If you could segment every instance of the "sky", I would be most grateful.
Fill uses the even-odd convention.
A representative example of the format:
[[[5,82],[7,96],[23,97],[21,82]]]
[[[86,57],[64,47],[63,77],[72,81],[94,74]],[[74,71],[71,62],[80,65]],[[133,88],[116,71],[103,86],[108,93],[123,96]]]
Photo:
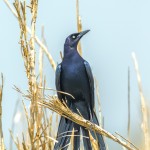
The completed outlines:
[[[140,99],[136,75],[132,59],[131,54],[134,51],[137,57],[141,75],[144,95],[149,104],[150,98],[150,51],[150,1],[146,0],[141,1],[139,0],[104,0],[106,1],[98,0],[89,1],[85,0],[80,1],[80,14],[82,21],[82,26],[83,30],[91,29],[91,30],[81,41],[83,53],[83,57],[90,63],[93,73],[99,84],[100,90],[101,103],[102,113],[104,117],[104,128],[108,131],[114,134],[117,132],[127,138],[127,133],[128,109],[127,105],[128,67],[130,68],[131,85],[131,141],[138,146],[140,145],[143,137],[141,130],[141,114]],[[11,129],[16,102],[21,104],[20,96],[13,88],[14,85],[25,91],[27,88],[27,82],[23,60],[21,56],[19,41],[19,36],[20,32],[18,23],[16,19],[12,14],[5,4],[3,0],[0,0],[0,44],[1,42],[0,51],[0,70],[4,75],[3,115],[3,128],[6,148],[9,148],[9,129]],[[46,39],[48,48],[54,59],[58,63],[61,61],[59,53],[63,50],[64,41],[67,36],[72,33],[77,32],[76,19],[76,0],[41,0],[39,4],[38,14],[36,28],[36,34],[40,39],[41,35],[41,27],[44,26]],[[54,80],[55,74],[46,57],[45,56],[44,69],[44,73],[46,76],[47,82],[47,86],[54,88]],[[108,148],[111,149],[122,150],[121,146],[107,139]],[[16,130],[18,133],[23,131],[18,127]],[[11,5],[14,1],[10,0]],[[39,49],[37,46],[37,55]],[[27,106],[30,103],[25,102]]]

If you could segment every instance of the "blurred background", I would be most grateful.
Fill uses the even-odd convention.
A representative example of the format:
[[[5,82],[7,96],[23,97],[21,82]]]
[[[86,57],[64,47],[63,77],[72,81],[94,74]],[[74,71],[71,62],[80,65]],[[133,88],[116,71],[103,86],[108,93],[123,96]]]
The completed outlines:
[[[104,129],[114,134],[117,132],[127,138],[128,108],[128,66],[130,69],[130,81],[131,95],[130,99],[131,105],[131,121],[130,138],[133,143],[139,147],[143,144],[143,134],[141,128],[141,122],[142,118],[140,100],[136,75],[131,55],[134,50],[138,59],[142,80],[144,95],[149,105],[150,99],[150,50],[150,1],[146,0],[128,0],[124,1],[116,0],[93,0],[91,1],[83,0],[79,2],[80,15],[82,20],[82,30],[90,29],[91,30],[81,41],[83,53],[83,57],[90,63],[93,73],[99,84],[100,90],[101,106],[104,119]],[[0,3],[0,60],[0,70],[4,75],[3,115],[3,129],[6,148],[9,149],[10,135],[9,131],[12,127],[12,122],[15,122],[15,136],[22,134],[23,128],[25,127],[21,97],[12,87],[15,85],[24,91],[27,89],[27,80],[25,72],[23,60],[21,54],[19,42],[20,31],[18,22],[7,7],[3,0],[1,0]],[[39,38],[41,37],[41,27],[44,26],[45,33],[45,37],[49,51],[52,55],[57,63],[61,62],[60,51],[63,51],[63,45],[66,37],[72,33],[77,32],[76,11],[76,0],[43,0],[39,2],[39,7],[36,28],[36,33]],[[46,77],[48,87],[55,88],[54,80],[55,74],[46,57],[44,59],[44,74]],[[106,141],[110,150],[121,150],[123,147],[112,141],[107,139]],[[14,111],[18,114],[13,118]],[[37,54],[39,49],[36,46]],[[16,103],[18,106],[16,110],[15,109]],[[27,107],[30,102],[26,102]],[[11,5],[14,1],[10,0]]]

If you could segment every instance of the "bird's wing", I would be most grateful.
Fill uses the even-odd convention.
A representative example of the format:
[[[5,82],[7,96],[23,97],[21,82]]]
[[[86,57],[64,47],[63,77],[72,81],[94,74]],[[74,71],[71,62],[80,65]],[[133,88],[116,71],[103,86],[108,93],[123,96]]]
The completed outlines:
[[[55,80],[56,88],[57,91],[61,91],[60,79],[61,73],[61,64],[59,64],[56,69],[56,76]],[[57,92],[58,97],[61,101],[62,100],[62,96],[61,93]]]
[[[65,145],[67,145],[70,140],[69,140],[71,136],[68,134],[70,134],[72,133],[67,131],[71,131],[73,127],[73,122],[61,116],[57,133],[57,138],[56,138],[58,142],[59,143],[55,143],[54,148],[54,150],[62,149],[60,148],[66,146],[65,149],[63,150],[67,149],[68,146]],[[61,71],[62,69],[61,64],[59,64],[56,69],[56,74],[54,75],[56,75],[55,79],[55,83],[57,91],[62,91],[61,86]],[[63,97],[61,93],[57,92],[57,93],[59,100],[63,101],[62,100]]]
[[[88,78],[90,86],[90,92],[91,98],[90,96],[91,100],[90,103],[91,111],[93,111],[94,107],[94,80],[90,65],[89,64],[87,61],[84,61],[84,66],[85,64],[86,71]]]
[[[94,108],[94,80],[90,66],[88,62],[86,61],[84,61],[85,66],[89,81],[90,85],[90,89],[91,101],[92,108]],[[97,140],[101,150],[106,150],[106,148],[104,140],[102,135],[98,134],[95,134],[92,130],[91,132],[93,137]],[[98,120],[94,111],[92,109],[92,120],[95,124],[99,125]]]
[[[97,133],[95,135],[95,132],[91,130],[90,131],[94,139],[98,142],[98,146],[100,147],[100,150],[106,150],[106,147],[104,139],[102,135]],[[99,126],[99,123],[95,112],[93,112],[93,123],[94,123]]]

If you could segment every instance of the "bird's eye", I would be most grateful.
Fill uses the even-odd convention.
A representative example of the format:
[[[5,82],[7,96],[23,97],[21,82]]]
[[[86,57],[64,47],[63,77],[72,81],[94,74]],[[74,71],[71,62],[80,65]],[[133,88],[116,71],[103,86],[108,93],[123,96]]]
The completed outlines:
[[[74,39],[77,37],[74,35],[71,37]]]

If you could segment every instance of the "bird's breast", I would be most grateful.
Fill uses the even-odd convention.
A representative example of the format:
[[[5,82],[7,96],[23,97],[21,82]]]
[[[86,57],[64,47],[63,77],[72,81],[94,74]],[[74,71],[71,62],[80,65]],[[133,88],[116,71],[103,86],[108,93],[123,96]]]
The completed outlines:
[[[65,82],[70,85],[71,84],[75,86],[76,88],[76,86],[80,86],[81,84],[84,73],[84,68],[80,65],[67,65],[69,66],[65,66],[63,69],[62,74],[62,78],[63,82]]]
[[[75,63],[77,64],[69,64],[62,66],[62,71],[61,80],[62,90],[65,92],[72,94],[75,98],[79,98],[79,97],[84,99],[84,94],[87,93],[88,81],[86,77],[85,69],[84,64],[79,64]]]

